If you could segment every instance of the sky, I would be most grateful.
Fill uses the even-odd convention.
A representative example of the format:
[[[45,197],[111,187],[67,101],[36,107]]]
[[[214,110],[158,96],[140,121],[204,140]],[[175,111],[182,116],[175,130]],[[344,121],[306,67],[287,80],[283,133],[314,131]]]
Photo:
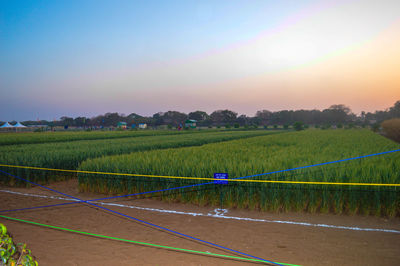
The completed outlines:
[[[66,116],[74,117],[81,116],[91,117],[108,112],[119,112],[127,115],[134,112],[146,116],[171,110],[186,112],[200,110],[208,112],[226,108],[252,117],[258,110],[324,109],[334,104],[346,104],[354,112],[384,110],[400,99],[400,0],[292,0],[276,1],[272,0],[166,1],[122,1],[82,0],[78,1],[0,0],[0,121],[47,119],[51,120]]]

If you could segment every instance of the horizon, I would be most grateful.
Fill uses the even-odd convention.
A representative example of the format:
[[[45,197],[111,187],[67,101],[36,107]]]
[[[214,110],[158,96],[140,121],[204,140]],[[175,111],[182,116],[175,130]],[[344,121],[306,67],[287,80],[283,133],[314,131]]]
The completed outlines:
[[[128,114],[134,112],[143,116],[150,116],[158,112],[172,110],[187,113],[199,110],[207,112],[226,109],[252,117],[258,110],[324,110],[335,104],[345,104],[356,114],[387,109],[400,99],[400,83],[399,74],[400,48],[400,1],[390,0],[378,2],[370,0],[358,1],[255,1],[250,4],[243,1],[204,1],[200,3],[193,1],[150,1],[145,3],[138,1],[87,1],[20,1],[1,1],[0,6],[0,83],[1,90],[0,121],[52,120],[64,117],[92,117],[109,112]]]
[[[237,112],[231,109],[222,109],[214,110],[209,112],[202,110],[194,110],[187,112],[182,112],[178,110],[174,110],[162,111],[147,115],[135,112],[119,113],[121,112],[105,112],[91,116],[80,115],[74,116],[70,116],[64,115],[57,118],[49,119],[42,119],[38,118],[34,119],[10,120],[0,120],[0,121],[5,123],[9,122],[12,123],[16,122],[41,121],[61,121],[63,117],[73,118],[74,119],[80,117],[91,119],[95,118],[99,116],[103,116],[109,113],[116,113],[121,116],[126,117],[132,114],[135,114],[140,116],[149,118],[158,113],[163,113],[163,114],[167,112],[174,111],[188,115],[192,112],[200,111],[204,111],[209,115],[215,111],[219,111],[228,110],[237,113],[237,116],[244,115],[248,117],[255,117],[258,111],[269,111],[273,113],[284,111],[312,111],[316,110],[321,112],[329,108],[334,105],[330,105],[329,107],[321,109],[283,109],[274,111],[266,109],[261,109],[256,111],[253,115],[249,115]],[[354,113],[350,106],[345,105],[341,104],[333,104],[336,105],[342,105],[346,107],[350,108],[350,114],[353,114],[360,118],[361,113]],[[380,110],[375,110],[371,112],[365,112],[374,114],[375,112],[382,111],[387,112],[392,107],[394,107],[395,103],[393,105],[387,108]],[[400,101],[400,100],[395,102],[400,102]]]

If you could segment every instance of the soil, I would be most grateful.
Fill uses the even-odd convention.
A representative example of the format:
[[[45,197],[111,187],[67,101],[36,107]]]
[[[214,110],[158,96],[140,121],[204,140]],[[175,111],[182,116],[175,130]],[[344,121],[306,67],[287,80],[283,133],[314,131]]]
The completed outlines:
[[[321,227],[227,219],[223,219],[209,216],[197,216],[166,213],[112,206],[105,207],[173,230],[252,255],[277,262],[290,263],[301,265],[400,265],[400,234],[396,233],[360,231]],[[168,250],[88,236],[46,228],[0,218],[0,222],[5,224],[16,242],[26,242],[40,265],[253,265],[262,264]],[[108,212],[86,204],[74,204],[70,205],[5,213],[0,214],[12,217],[83,231],[156,244],[237,256],[239,255],[173,234]],[[286,213],[271,213],[243,210],[229,210],[225,215],[260,219],[292,221],[343,226],[400,230],[400,219],[372,217],[320,214]],[[164,202],[152,199],[124,199],[117,201],[113,200],[108,202],[151,208],[201,213],[213,213],[215,208]],[[20,208],[67,202],[57,199],[41,198],[0,192],[0,210]],[[52,184],[49,187],[83,199],[101,198],[105,196],[78,192],[76,180]],[[39,187],[28,188],[13,188],[2,186],[0,189],[34,194],[62,196]]]

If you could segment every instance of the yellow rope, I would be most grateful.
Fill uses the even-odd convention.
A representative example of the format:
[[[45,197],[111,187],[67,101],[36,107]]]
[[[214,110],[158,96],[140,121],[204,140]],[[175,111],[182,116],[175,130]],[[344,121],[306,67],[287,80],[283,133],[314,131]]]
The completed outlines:
[[[0,164],[0,166],[5,167],[40,170],[51,171],[69,172],[76,173],[98,174],[107,175],[125,176],[146,177],[164,178],[175,179],[180,179],[201,180],[205,180],[241,182],[266,183],[294,184],[319,185],[336,185],[359,186],[376,186],[399,187],[400,184],[395,184],[373,183],[352,183],[336,182],[298,181],[288,181],[266,180],[262,180],[240,179],[216,179],[212,178],[192,177],[168,176],[156,175],[134,174],[123,173],[101,172],[93,171],[77,170],[61,169],[47,168],[27,166],[8,165],[4,164]]]

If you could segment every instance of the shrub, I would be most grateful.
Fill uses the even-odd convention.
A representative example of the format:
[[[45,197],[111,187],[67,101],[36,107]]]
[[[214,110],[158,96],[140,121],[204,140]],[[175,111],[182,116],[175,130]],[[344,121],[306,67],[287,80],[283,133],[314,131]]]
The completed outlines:
[[[301,122],[295,122],[293,126],[296,131],[299,131],[305,129],[303,127],[303,123]]]
[[[30,250],[26,248],[26,244],[20,243],[16,245],[13,241],[12,237],[7,233],[7,229],[4,225],[0,223],[0,265],[15,265],[34,266],[38,265],[37,261],[32,257]]]
[[[384,121],[381,125],[383,130],[384,135],[393,140],[397,142],[400,142],[400,118],[394,118],[396,119],[392,119]]]
[[[371,126],[372,131],[377,132],[378,132],[380,128],[380,124],[378,123],[376,123]]]

